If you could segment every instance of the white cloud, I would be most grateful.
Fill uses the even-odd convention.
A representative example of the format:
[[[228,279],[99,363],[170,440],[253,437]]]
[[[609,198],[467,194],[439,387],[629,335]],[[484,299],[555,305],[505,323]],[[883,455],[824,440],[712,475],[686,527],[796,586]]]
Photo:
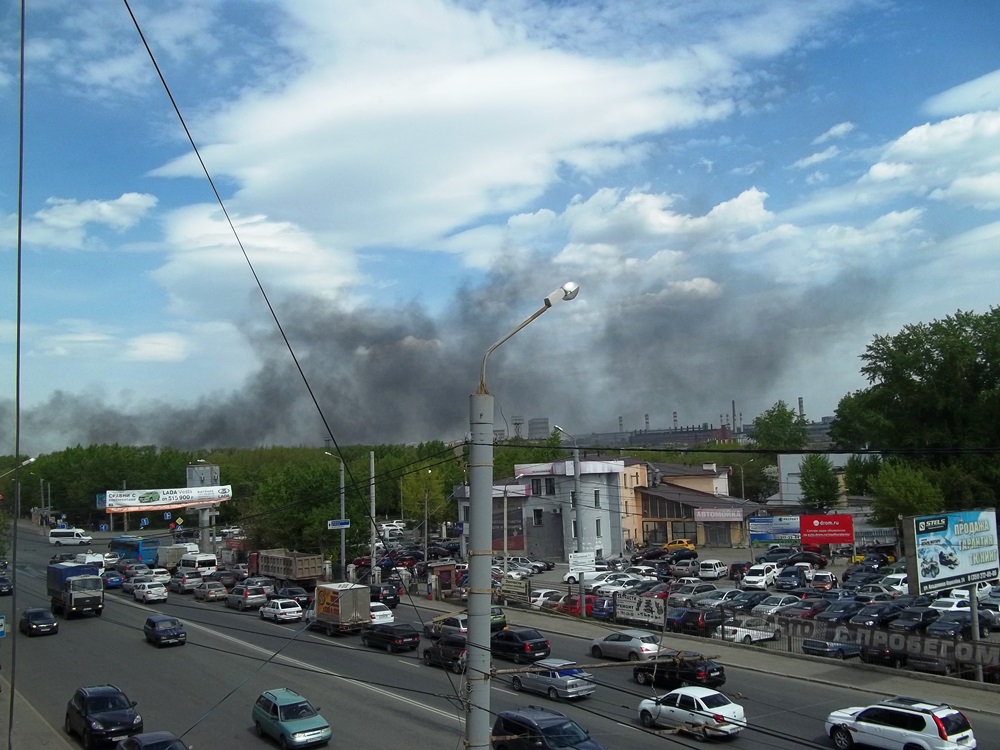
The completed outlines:
[[[148,194],[124,193],[119,198],[111,200],[85,200],[50,198],[45,202],[47,207],[34,213],[24,225],[25,243],[64,249],[80,249],[90,245],[92,239],[88,234],[88,227],[104,227],[121,232],[134,226],[146,216],[157,204],[157,197]]]
[[[984,210],[1000,210],[1000,172],[995,171],[986,174],[968,177],[958,177],[946,187],[933,190],[929,195],[931,199],[951,202],[960,205],[968,205]]]
[[[843,122],[835,125],[813,140],[813,145],[818,145],[830,140],[843,138],[855,129],[854,123],[850,122]]]
[[[924,103],[923,110],[932,116],[943,117],[964,114],[977,111],[1000,109],[1000,70],[996,70],[947,90],[930,98]]]
[[[836,146],[830,146],[822,151],[815,153],[796,161],[792,165],[793,168],[804,169],[829,160],[834,158],[839,155],[840,151]]]
[[[134,337],[125,342],[121,358],[126,361],[147,362],[180,362],[188,358],[191,348],[185,337],[177,333],[165,332],[149,333]]]

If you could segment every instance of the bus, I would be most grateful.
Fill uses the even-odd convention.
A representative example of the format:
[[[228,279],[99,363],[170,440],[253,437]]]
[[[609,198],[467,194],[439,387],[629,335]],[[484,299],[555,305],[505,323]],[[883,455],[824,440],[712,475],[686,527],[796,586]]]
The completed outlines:
[[[156,562],[160,541],[156,539],[145,538],[134,535],[122,535],[112,539],[109,545],[109,551],[117,554],[122,558],[132,559],[153,567]]]

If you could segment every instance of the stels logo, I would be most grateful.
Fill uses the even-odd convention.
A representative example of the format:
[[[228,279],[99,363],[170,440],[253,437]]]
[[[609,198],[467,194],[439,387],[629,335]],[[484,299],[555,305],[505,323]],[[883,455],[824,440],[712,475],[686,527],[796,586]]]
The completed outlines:
[[[948,520],[947,516],[939,516],[920,519],[916,521],[916,533],[920,534],[947,531],[948,527]]]

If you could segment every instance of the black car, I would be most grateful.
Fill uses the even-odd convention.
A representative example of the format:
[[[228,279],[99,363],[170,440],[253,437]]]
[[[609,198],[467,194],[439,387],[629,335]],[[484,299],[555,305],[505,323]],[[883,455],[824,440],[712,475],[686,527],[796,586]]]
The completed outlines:
[[[779,564],[788,565],[792,565],[802,562],[810,563],[815,568],[822,569],[826,567],[827,563],[827,558],[820,554],[807,551],[799,551],[783,559]]]
[[[930,607],[908,607],[902,611],[899,617],[889,624],[888,629],[892,631],[909,632],[923,632],[933,622],[940,616],[940,610]]]
[[[301,587],[286,587],[267,593],[268,600],[277,599],[291,599],[299,603],[305,610],[313,600],[313,595]]]
[[[418,649],[421,641],[420,634],[412,625],[403,623],[381,623],[368,626],[362,631],[361,640],[363,645],[383,648],[390,653],[398,651]]]
[[[490,651],[493,656],[512,660],[516,663],[539,660],[548,657],[551,651],[549,641],[536,630],[529,628],[508,628],[494,633],[490,642]]]
[[[722,610],[713,607],[709,609],[685,609],[682,615],[673,622],[670,627],[673,632],[677,632],[706,637],[710,637],[714,631],[720,627],[725,619]]]
[[[0,575],[0,595],[13,595],[13,582],[8,576],[4,575]]]
[[[211,581],[216,581],[222,583],[228,589],[233,588],[236,584],[240,582],[240,574],[238,571],[226,569],[218,569],[207,575],[203,576],[204,580]]]
[[[19,621],[19,630],[27,636],[32,636],[50,634],[54,635],[58,633],[58,622],[55,618],[50,610],[46,608],[30,608],[23,611]]]
[[[791,556],[797,552],[794,548],[786,547],[773,547],[763,554],[757,557],[757,563],[772,562],[777,563]]]
[[[934,597],[927,595],[912,595],[906,594],[897,597],[893,602],[902,609],[910,607],[927,607],[934,601]]]
[[[173,616],[163,615],[149,616],[144,623],[143,630],[146,641],[159,647],[170,644],[182,645],[186,644],[186,632],[179,620]]]
[[[50,558],[49,562],[52,564],[63,562],[75,561],[77,553],[57,553]]]
[[[664,558],[671,564],[675,564],[684,560],[698,560],[698,554],[697,550],[689,549],[678,549],[671,552]]]
[[[952,638],[958,640],[972,640],[972,613],[967,611],[944,611],[936,620],[926,627],[925,632],[927,636]],[[979,630],[981,639],[988,638],[992,628],[993,620],[992,612],[986,611],[979,611]]]
[[[589,737],[589,733],[565,715],[552,709],[535,706],[528,706],[502,712],[498,715],[493,727],[492,733],[494,737],[506,737],[505,741],[495,743],[494,747],[512,750],[522,750],[529,748],[536,750],[554,750],[566,748],[574,748],[578,750],[607,750],[604,746]]]
[[[907,652],[903,649],[897,650],[892,648],[886,644],[877,645],[869,644],[863,644],[861,648],[859,656],[861,661],[868,664],[873,664],[889,666],[896,668],[901,668],[907,664]]]
[[[758,604],[771,595],[771,592],[767,591],[748,590],[742,592],[737,596],[727,602],[722,609],[736,611],[750,611]]]
[[[670,557],[670,553],[666,550],[659,548],[650,548],[633,554],[630,559],[633,564],[640,562],[665,560]]]
[[[452,670],[456,674],[464,673],[467,662],[467,643],[465,635],[447,635],[433,642],[424,649],[422,657],[426,665],[439,665]]]
[[[865,605],[857,601],[844,599],[830,603],[830,606],[815,616],[815,621],[843,623],[847,622],[862,609]]]
[[[633,678],[641,685],[650,685],[674,688],[689,685],[712,688],[721,687],[726,681],[725,668],[708,657],[693,651],[666,651],[651,659],[640,663],[633,668]]]
[[[122,690],[111,684],[105,684],[78,688],[67,705],[64,723],[65,732],[71,735],[75,734],[80,737],[85,748],[92,748],[102,743],[117,742],[143,731],[143,721],[141,715],[135,710],[136,702],[130,700]]]
[[[168,731],[153,731],[135,735],[121,742],[116,746],[115,750],[190,750],[189,746],[180,739],[173,733]]]
[[[396,587],[391,584],[370,584],[370,602],[381,602],[391,609],[394,609],[399,603],[399,596]]]
[[[885,627],[901,615],[902,609],[896,602],[880,602],[866,605],[849,620],[849,624],[865,627]]]
[[[750,567],[752,567],[752,563],[747,561],[732,562],[728,569],[728,580],[740,581],[746,574]]]

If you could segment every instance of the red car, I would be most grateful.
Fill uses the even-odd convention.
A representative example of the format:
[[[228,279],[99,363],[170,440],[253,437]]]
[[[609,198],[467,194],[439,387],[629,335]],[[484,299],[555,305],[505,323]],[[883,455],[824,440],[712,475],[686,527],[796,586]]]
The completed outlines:
[[[569,598],[559,606],[558,611],[564,614],[578,616],[580,615],[580,602],[578,594]],[[591,618],[594,605],[597,599],[596,595],[585,594],[586,615]]]

